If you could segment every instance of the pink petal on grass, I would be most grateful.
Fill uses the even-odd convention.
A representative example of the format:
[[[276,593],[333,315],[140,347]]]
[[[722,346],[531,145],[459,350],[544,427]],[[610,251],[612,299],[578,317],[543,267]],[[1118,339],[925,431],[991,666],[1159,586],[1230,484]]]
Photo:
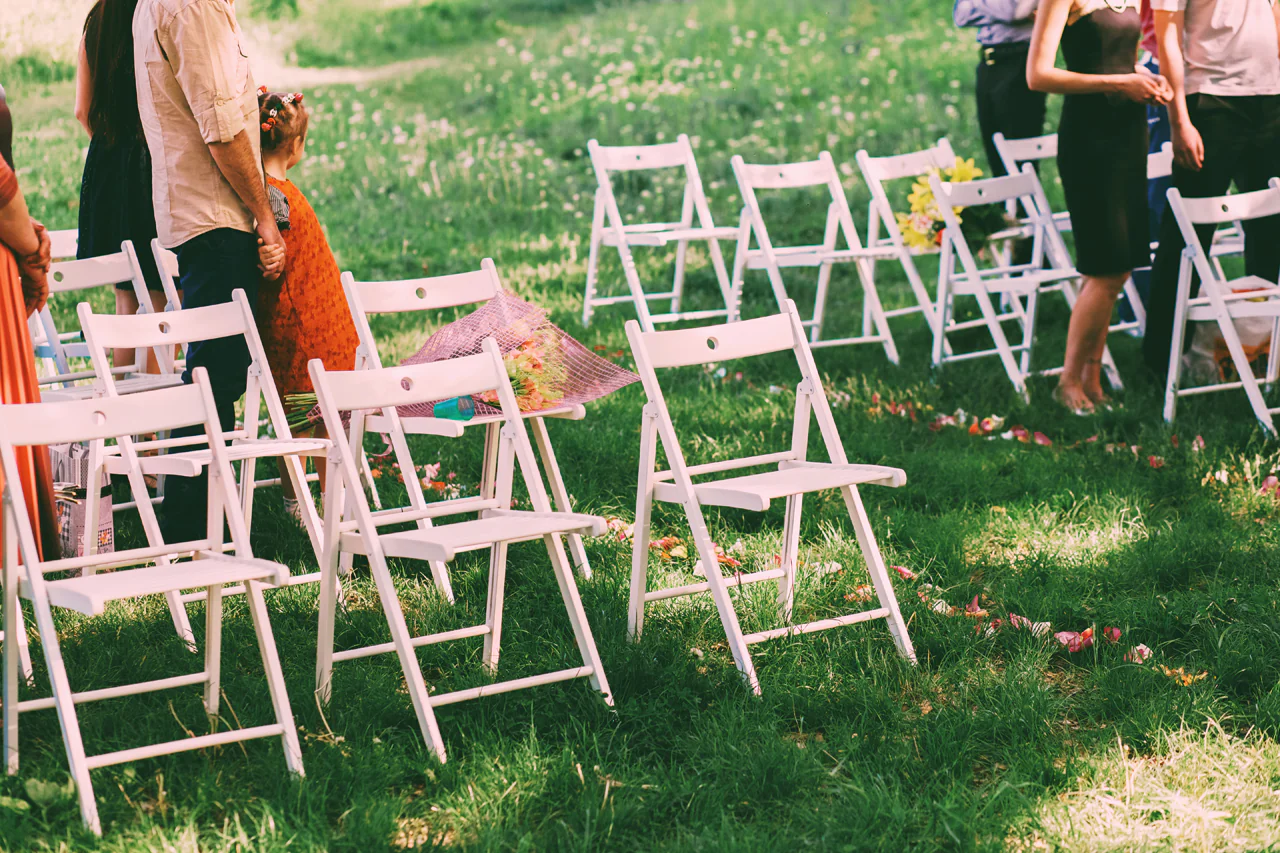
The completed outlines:
[[[1122,635],[1121,629],[1111,626],[1106,626],[1103,630],[1103,635],[1106,640],[1111,643],[1115,643],[1119,641]]]
[[[917,576],[915,572],[904,566],[895,565],[890,567],[903,579],[909,581],[916,580]]]
[[[1052,446],[1053,442],[1043,433],[1038,431],[1034,433],[1033,439],[1035,444],[1043,446]]]
[[[1139,664],[1145,663],[1152,656],[1152,650],[1144,644],[1139,644],[1131,649],[1125,654],[1124,658],[1127,662]]]
[[[1274,475],[1270,475],[1263,481],[1258,494],[1264,496],[1275,493],[1280,497],[1280,479]]]
[[[1202,436],[1197,435],[1191,445],[1191,450],[1194,452],[1199,452],[1205,450],[1205,442]]]
[[[1165,466],[1165,461],[1162,457],[1155,455],[1149,455],[1147,459],[1149,466],[1154,469],[1159,469]]]

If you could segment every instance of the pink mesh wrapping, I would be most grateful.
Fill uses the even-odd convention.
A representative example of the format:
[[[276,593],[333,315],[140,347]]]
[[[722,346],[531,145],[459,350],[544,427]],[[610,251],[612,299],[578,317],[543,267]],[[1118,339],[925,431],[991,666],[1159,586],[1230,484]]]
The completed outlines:
[[[638,375],[596,355],[551,322],[544,310],[504,291],[477,310],[445,326],[429,337],[420,350],[401,363],[407,365],[434,362],[481,353],[484,339],[495,337],[511,373],[513,369],[526,380],[513,382],[522,412],[541,411],[586,403],[607,395],[639,380]],[[431,417],[433,402],[400,406],[400,415],[410,417]],[[474,398],[477,415],[501,413],[495,398],[484,399],[479,395]]]

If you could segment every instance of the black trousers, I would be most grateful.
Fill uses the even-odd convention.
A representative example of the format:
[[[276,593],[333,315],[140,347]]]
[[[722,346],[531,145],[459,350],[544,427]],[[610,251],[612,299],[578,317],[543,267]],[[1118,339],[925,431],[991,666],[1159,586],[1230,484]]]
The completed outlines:
[[[1174,164],[1172,183],[1185,197],[1208,197],[1224,195],[1234,182],[1237,192],[1247,192],[1266,188],[1271,177],[1280,176],[1280,95],[1224,97],[1194,93],[1187,98],[1189,116],[1204,142],[1204,163],[1197,173]],[[1185,244],[1171,209],[1162,218],[1159,245],[1152,271],[1144,347],[1145,363],[1159,378],[1167,375],[1181,254]],[[1280,215],[1245,223],[1245,272],[1275,282],[1280,271]],[[1203,246],[1209,246],[1214,226],[1197,227],[1197,236]],[[1193,280],[1192,294],[1198,293],[1198,280]]]
[[[229,303],[234,289],[244,289],[251,305],[255,305],[260,279],[256,234],[222,227],[202,234],[176,248],[184,309]],[[248,370],[251,360],[247,344],[242,336],[189,343],[183,381],[190,384],[194,369],[201,366],[207,371],[221,427],[225,432],[235,428],[235,404],[246,392]],[[207,532],[208,484],[207,472],[195,478],[167,477],[161,528],[165,541],[170,543],[202,538]],[[175,429],[173,437],[186,437],[205,434],[202,426]]]
[[[1004,176],[1006,172],[992,141],[993,134],[1000,132],[1007,138],[1016,139],[1038,136],[1044,133],[1046,109],[1046,94],[1028,89],[1026,80],[1028,46],[1024,43],[983,47],[976,70],[975,85],[978,122],[992,177]]]

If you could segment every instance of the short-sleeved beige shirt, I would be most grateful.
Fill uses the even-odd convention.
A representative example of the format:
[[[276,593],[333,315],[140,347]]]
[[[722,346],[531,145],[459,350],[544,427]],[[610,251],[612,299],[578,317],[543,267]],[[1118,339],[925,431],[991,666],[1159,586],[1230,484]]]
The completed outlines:
[[[261,170],[257,93],[244,43],[230,0],[139,0],[133,20],[135,67],[140,116],[153,163],[153,197],[160,243],[169,249],[218,227],[253,232],[255,219],[222,174],[207,146],[211,143],[228,143],[245,129]]]

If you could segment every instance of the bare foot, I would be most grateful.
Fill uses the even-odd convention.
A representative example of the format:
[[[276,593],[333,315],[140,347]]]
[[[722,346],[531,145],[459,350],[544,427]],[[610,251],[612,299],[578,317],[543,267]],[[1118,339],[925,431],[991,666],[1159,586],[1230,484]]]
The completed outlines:
[[[1060,382],[1053,392],[1053,399],[1077,416],[1084,416],[1093,414],[1095,409],[1093,401],[1080,384]]]
[[[1095,385],[1086,385],[1082,388],[1085,394],[1095,407],[1101,407],[1109,409],[1114,405],[1114,401],[1102,388],[1100,384]]]

